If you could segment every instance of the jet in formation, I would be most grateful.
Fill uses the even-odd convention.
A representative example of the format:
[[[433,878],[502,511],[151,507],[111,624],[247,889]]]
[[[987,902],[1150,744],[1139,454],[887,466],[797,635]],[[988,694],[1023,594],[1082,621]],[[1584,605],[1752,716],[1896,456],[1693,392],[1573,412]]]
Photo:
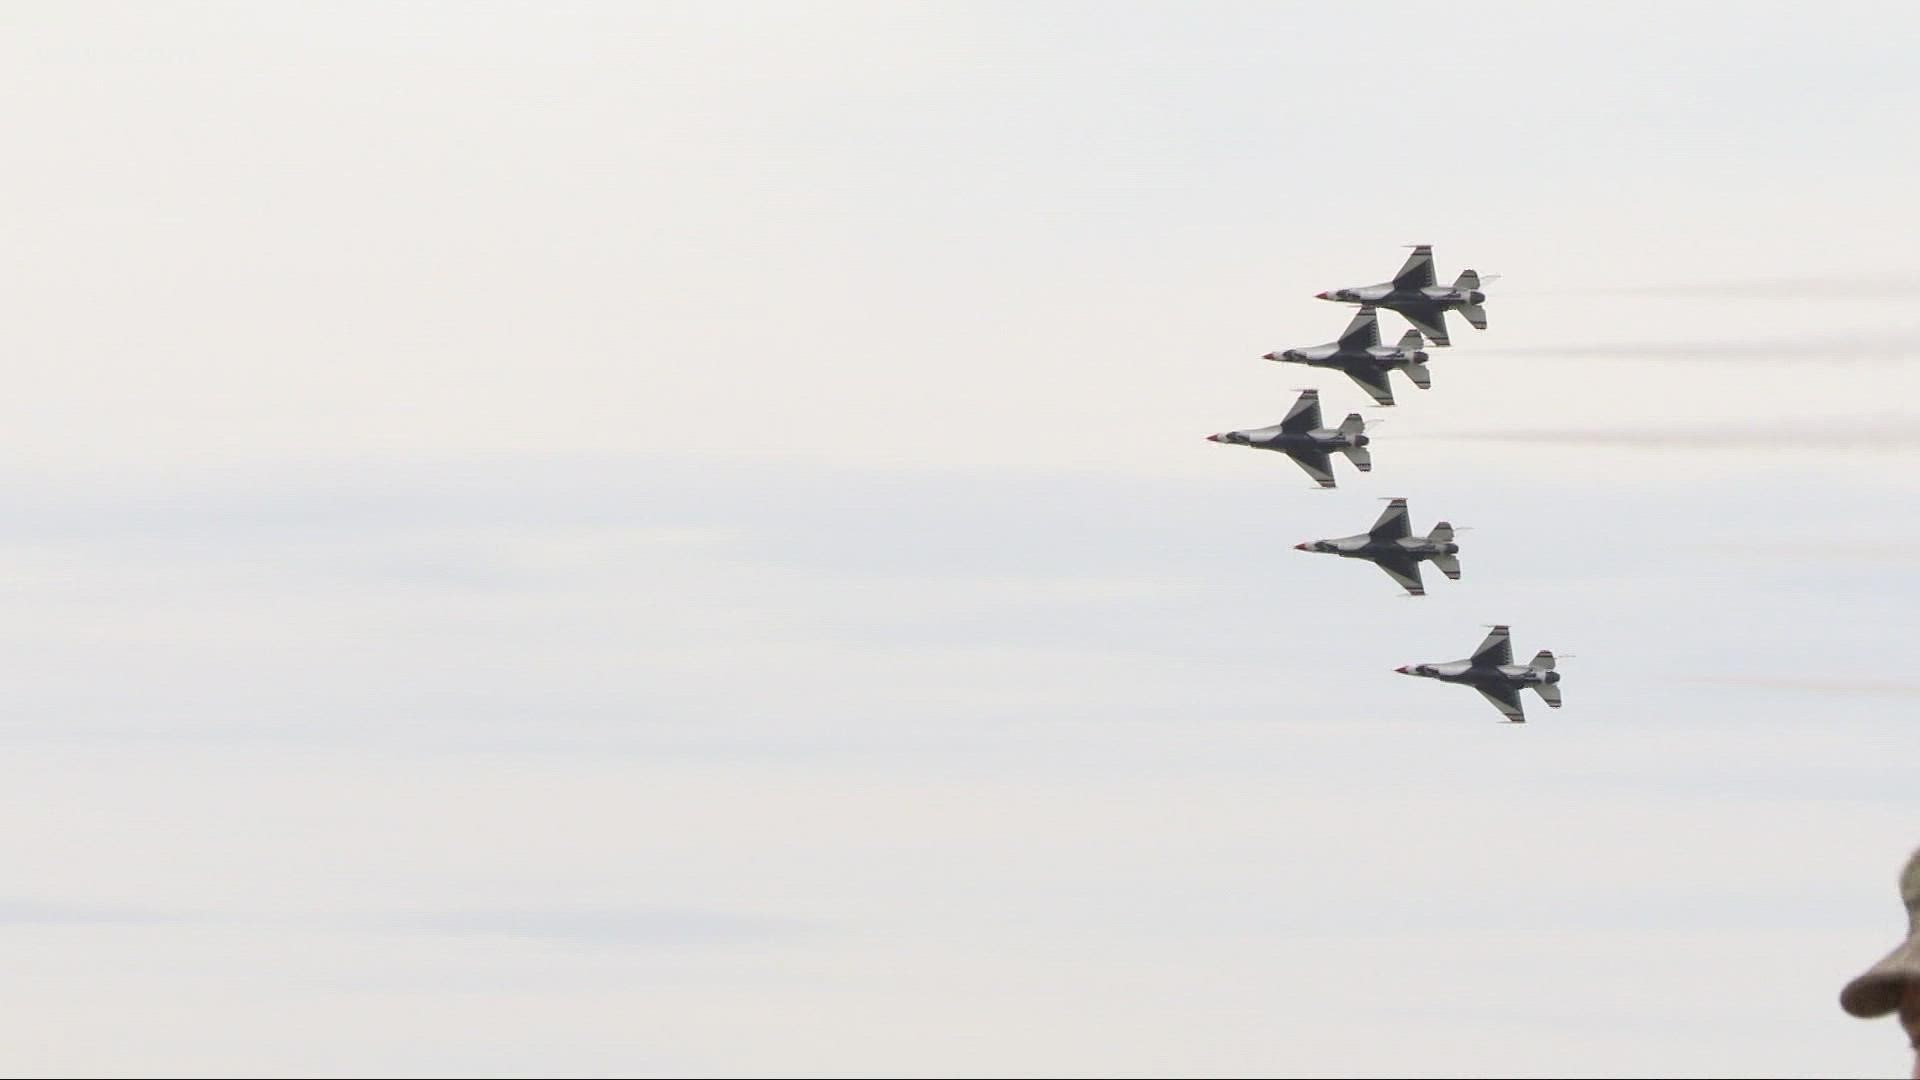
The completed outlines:
[[[1396,669],[1398,673],[1469,685],[1477,690],[1512,723],[1526,722],[1519,693],[1523,689],[1532,688],[1553,708],[1560,708],[1562,701],[1554,654],[1543,650],[1526,666],[1514,665],[1507,625],[1496,626],[1470,658],[1442,663],[1407,665]]]
[[[1368,533],[1339,538],[1311,541],[1296,545],[1296,550],[1333,554],[1372,561],[1412,596],[1425,596],[1420,567],[1421,561],[1431,561],[1448,579],[1459,580],[1461,569],[1457,556],[1460,547],[1453,542],[1454,530],[1448,522],[1440,521],[1426,537],[1412,536],[1406,498],[1394,498]]]
[[[1336,483],[1331,467],[1331,454],[1336,451],[1345,454],[1360,472],[1371,471],[1371,462],[1364,421],[1358,413],[1350,413],[1338,429],[1325,429],[1323,425],[1317,389],[1304,390],[1282,422],[1265,428],[1225,432],[1207,436],[1209,441],[1242,445],[1285,453],[1323,488],[1334,488]]]
[[[1444,347],[1450,344],[1444,316],[1447,311],[1458,311],[1476,329],[1486,328],[1485,299],[1479,277],[1474,270],[1463,271],[1451,287],[1437,286],[1430,245],[1415,245],[1411,256],[1390,282],[1361,287],[1331,290],[1316,294],[1319,299],[1381,307],[1398,312],[1435,345]]]
[[[1395,369],[1404,371],[1417,387],[1423,390],[1430,388],[1430,373],[1425,365],[1429,355],[1419,347],[1422,343],[1420,330],[1408,330],[1395,347],[1381,345],[1375,305],[1365,304],[1337,341],[1316,346],[1265,353],[1264,359],[1341,370],[1356,382],[1381,406],[1393,406],[1395,402],[1388,374]]]

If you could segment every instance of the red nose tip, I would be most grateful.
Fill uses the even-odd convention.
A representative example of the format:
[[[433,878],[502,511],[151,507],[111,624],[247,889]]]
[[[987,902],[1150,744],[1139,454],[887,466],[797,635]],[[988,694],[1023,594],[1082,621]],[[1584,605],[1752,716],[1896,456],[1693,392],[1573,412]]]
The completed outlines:
[[[1394,669],[1398,673],[1405,674],[1409,673],[1409,666],[1401,666]]]
[[[1305,551],[1310,550],[1308,543],[1302,542],[1293,546],[1295,550]]]
[[[1317,298],[1325,300],[1330,299],[1329,291],[1323,291],[1315,294]]]
[[[1205,437],[1208,441],[1217,442],[1221,440],[1219,434],[1212,434]]]

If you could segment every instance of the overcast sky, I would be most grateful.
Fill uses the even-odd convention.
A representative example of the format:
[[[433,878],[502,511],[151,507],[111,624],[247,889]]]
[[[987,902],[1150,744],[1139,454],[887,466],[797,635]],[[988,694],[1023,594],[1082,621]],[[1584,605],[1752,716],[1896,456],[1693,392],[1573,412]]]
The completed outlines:
[[[1902,1075],[1909,1055],[1896,1024],[1847,1018],[1836,992],[1898,939],[1897,868],[1914,843],[1920,337],[1914,9],[1905,4],[1347,5],[13,4],[0,9],[5,266],[0,266],[0,589],[7,601],[0,797],[6,1072],[59,1074]],[[1346,379],[1258,358],[1334,338],[1352,313],[1312,293],[1389,278],[1413,242],[1433,243],[1439,274],[1490,274],[1489,327],[1434,353],[1432,389],[1377,410]],[[1394,676],[1395,665],[1463,657],[1494,622],[1564,657],[1566,707],[1514,728],[1469,690]],[[1297,541],[1363,531],[1393,495],[1462,532],[1464,577],[1410,600],[1370,566],[1291,551]],[[1378,419],[1372,471],[1323,494],[1288,461],[1200,437],[1274,422],[1315,384],[1329,413]]]

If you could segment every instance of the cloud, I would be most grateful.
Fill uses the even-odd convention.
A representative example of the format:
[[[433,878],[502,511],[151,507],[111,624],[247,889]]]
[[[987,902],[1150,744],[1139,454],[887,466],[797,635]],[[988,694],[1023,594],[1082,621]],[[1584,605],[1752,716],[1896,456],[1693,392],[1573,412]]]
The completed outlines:
[[[1802,362],[1812,364],[1896,364],[1920,361],[1920,330],[1904,328],[1786,339],[1755,338],[1690,341],[1595,342],[1568,341],[1526,346],[1487,346],[1485,353],[1506,356],[1547,359],[1731,362]]]
[[[87,904],[24,898],[0,898],[0,927],[38,927],[159,926],[181,925],[208,922],[211,918],[204,913],[174,910]]]
[[[1573,430],[1561,429],[1525,429],[1479,432],[1436,432],[1427,439],[1542,445],[1567,445],[1613,447],[1627,449],[1816,451],[1821,450],[1863,450],[1906,451],[1920,449],[1920,422],[1909,416],[1881,415],[1840,422],[1827,417],[1810,424],[1787,418],[1760,424],[1690,426],[1680,422],[1660,427]]]
[[[1770,303],[1790,299],[1842,299],[1911,301],[1920,295],[1920,276],[1910,272],[1789,275],[1714,281],[1677,282],[1571,290],[1550,290],[1554,293],[1687,299],[1749,299]]]
[[[1853,679],[1838,677],[1711,676],[1692,678],[1685,681],[1698,684],[1758,689],[1796,691],[1808,693],[1911,697],[1920,697],[1920,683],[1877,679]]]
[[[676,946],[747,944],[792,936],[805,929],[804,924],[789,920],[708,909],[684,908],[603,907],[599,908],[455,910],[413,912],[373,918],[360,924],[363,928],[459,936],[507,937],[573,944]]]

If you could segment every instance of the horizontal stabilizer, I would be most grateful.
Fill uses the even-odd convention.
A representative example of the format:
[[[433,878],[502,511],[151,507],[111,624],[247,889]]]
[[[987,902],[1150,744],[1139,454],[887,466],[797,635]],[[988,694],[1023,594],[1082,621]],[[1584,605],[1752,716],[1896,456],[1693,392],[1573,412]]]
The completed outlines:
[[[1365,421],[1359,413],[1349,413],[1338,429],[1340,433],[1348,435],[1362,434],[1365,429]]]
[[[1477,304],[1467,304],[1461,306],[1458,310],[1474,328],[1484,330],[1487,326],[1487,317],[1483,305]]]
[[[1430,389],[1431,385],[1431,377],[1429,369],[1424,364],[1416,363],[1411,363],[1404,365],[1403,369],[1417,387],[1423,390]],[[1410,335],[1418,333],[1410,331]]]
[[[1457,556],[1443,554],[1432,556],[1430,560],[1449,580],[1458,580],[1461,575],[1461,567]]]
[[[1423,336],[1416,330],[1409,330],[1404,333],[1397,346],[1401,352],[1411,352],[1420,348],[1423,342]]]
[[[1452,286],[1457,290],[1471,291],[1480,289],[1481,283],[1479,276],[1476,271],[1469,269],[1462,271]]]
[[[1364,447],[1347,446],[1340,448],[1349,458],[1358,470],[1362,472],[1369,472],[1372,466],[1370,452]]]
[[[1440,543],[1448,543],[1454,539],[1454,530],[1450,523],[1445,521],[1439,521],[1428,535],[1428,539]]]
[[[1537,671],[1550,671],[1555,669],[1555,657],[1551,651],[1541,650],[1529,664],[1530,668]]]
[[[1558,684],[1536,684],[1534,688],[1551,708],[1559,708],[1562,704],[1561,690]]]

